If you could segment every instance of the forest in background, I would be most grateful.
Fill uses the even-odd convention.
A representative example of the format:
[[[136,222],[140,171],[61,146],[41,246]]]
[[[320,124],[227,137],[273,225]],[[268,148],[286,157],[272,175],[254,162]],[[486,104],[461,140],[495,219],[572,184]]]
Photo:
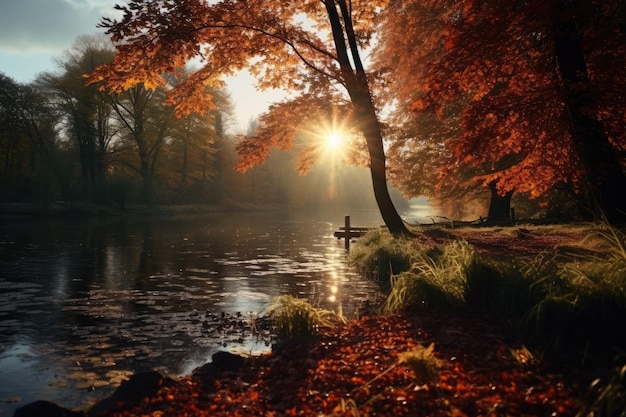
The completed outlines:
[[[53,73],[42,73],[33,83],[21,84],[0,72],[0,202],[5,203],[29,203],[44,208],[53,204],[82,202],[113,206],[122,210],[128,205],[184,205],[189,204],[255,208],[274,206],[297,208],[376,208],[366,169],[330,159],[314,166],[307,175],[297,175],[297,149],[289,151],[273,150],[265,164],[243,173],[236,171],[238,138],[230,131],[234,107],[226,90],[214,90],[215,105],[205,112],[178,118],[165,100],[165,89],[150,90],[139,85],[119,95],[102,92],[95,86],[86,86],[83,75],[112,58],[114,51],[106,39],[83,35],[58,63],[60,71]],[[393,195],[399,205],[404,206],[406,202],[396,190]],[[248,128],[252,133],[259,121],[251,120]]]
[[[226,4],[139,2],[117,7],[126,14],[120,22],[103,20],[102,26],[117,44],[117,50],[106,40],[82,37],[59,62],[59,72],[42,75],[30,85],[20,85],[5,77],[0,78],[0,142],[3,200],[48,203],[55,201],[86,201],[123,207],[129,204],[243,203],[323,206],[342,196],[359,205],[372,196],[371,186],[356,187],[352,175],[336,175],[352,165],[372,166],[372,146],[386,145],[388,178],[408,198],[424,195],[445,216],[457,219],[508,217],[512,206],[520,217],[600,218],[603,209],[618,221],[624,214],[624,189],[623,72],[610,70],[624,66],[625,7],[616,0],[600,4],[577,1],[513,2],[504,7],[493,1],[435,0],[426,2],[396,1],[354,5],[330,0],[314,5],[290,6],[271,19],[271,1],[254,5],[269,18],[262,18],[246,3]],[[296,93],[273,107],[238,138],[227,131],[233,105],[219,83],[220,76],[244,68],[252,69],[262,88],[288,88]],[[363,157],[364,145],[355,146],[350,156],[330,166],[308,150],[307,129],[325,115],[344,120],[351,134],[361,129],[364,120],[381,124],[368,142],[370,161]],[[181,71],[183,63],[201,55],[212,65]],[[372,90],[368,97],[354,100],[355,85]],[[367,51],[369,72],[356,59],[360,49]],[[294,165],[301,172],[311,169],[309,176],[298,177]],[[349,68],[348,49],[356,66]],[[337,91],[345,86],[351,98]],[[181,19],[166,19],[162,16],[185,16]]]

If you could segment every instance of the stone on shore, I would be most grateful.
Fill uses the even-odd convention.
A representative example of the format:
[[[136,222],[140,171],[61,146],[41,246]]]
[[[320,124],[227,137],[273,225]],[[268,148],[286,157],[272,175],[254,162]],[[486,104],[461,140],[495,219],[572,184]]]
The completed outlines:
[[[193,377],[214,377],[223,372],[235,372],[244,364],[245,360],[242,356],[224,351],[219,351],[212,355],[212,361],[203,365],[195,370],[193,373]]]
[[[25,405],[15,410],[13,417],[87,417],[86,413],[82,411],[74,411],[60,406],[52,402],[43,400],[39,400]]]
[[[162,386],[166,385],[175,384],[174,380],[165,377],[156,371],[149,371],[132,375],[129,380],[123,382],[117,390],[110,396],[98,402],[89,410],[88,415],[91,417],[105,414],[115,410],[130,407],[138,403],[143,399],[154,395]]]

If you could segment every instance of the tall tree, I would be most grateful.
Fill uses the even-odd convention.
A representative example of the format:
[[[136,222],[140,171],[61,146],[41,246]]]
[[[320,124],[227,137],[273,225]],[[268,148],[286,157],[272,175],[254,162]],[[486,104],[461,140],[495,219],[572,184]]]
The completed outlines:
[[[2,169],[0,173],[1,182],[3,191],[1,195],[5,198],[12,196],[17,190],[23,181],[30,176],[29,162],[28,153],[29,155],[30,144],[26,137],[26,129],[23,123],[16,100],[19,96],[20,85],[14,80],[0,72],[0,150],[2,153],[2,158],[0,162]]]
[[[0,148],[3,152],[3,163],[4,185],[12,185],[17,198],[35,197],[45,205],[57,197],[57,187],[62,197],[67,198],[68,192],[67,172],[59,155],[59,145],[57,127],[58,115],[41,92],[32,86],[20,84],[0,73]]]
[[[179,114],[200,110],[211,103],[204,93],[206,85],[220,85],[219,77],[247,68],[258,77],[260,87],[285,88],[300,93],[289,101],[314,100],[327,106],[339,98],[349,102],[354,119],[366,142],[374,194],[384,221],[394,235],[410,234],[390,199],[386,177],[386,160],[381,129],[360,50],[369,46],[375,31],[376,17],[387,1],[308,0],[299,2],[230,0],[210,2],[199,0],[172,1],[162,0],[131,0],[126,6],[116,6],[124,15],[120,21],[104,20],[102,24],[117,44],[118,52],[112,64],[98,69],[91,77],[92,82],[104,81],[110,87],[118,91],[141,82],[148,88],[164,85],[163,72],[175,72],[192,58],[200,58],[204,65],[170,93],[170,100],[175,104]],[[276,137],[255,137],[244,141],[239,149],[244,161],[242,168],[259,162],[267,157],[270,146],[292,147],[295,134],[286,139],[287,143],[276,143]],[[277,106],[274,111],[282,111],[284,119],[289,120],[288,106]],[[337,86],[344,92],[340,96]]]
[[[214,163],[215,143],[217,132],[216,115],[221,112],[228,115],[229,99],[222,90],[210,92],[220,110],[213,104],[202,113],[193,112],[175,117],[175,107],[166,101],[167,90],[186,80],[186,74],[181,74],[181,78],[169,77],[170,85],[148,89],[141,83],[117,93],[111,93],[109,98],[119,126],[115,146],[118,155],[116,162],[121,163],[141,176],[142,184],[142,200],[149,205],[156,205],[156,185],[173,188],[180,198],[187,185],[194,183],[199,190],[206,186],[207,182],[216,175]],[[195,201],[203,196],[196,192]]]
[[[141,83],[119,93],[111,94],[112,105],[118,120],[122,127],[120,131],[121,140],[125,141],[134,151],[135,161],[127,161],[127,165],[139,174],[142,180],[142,201],[151,206],[156,205],[154,189],[154,176],[159,154],[172,128],[172,121],[174,112],[173,108],[164,104],[164,88],[158,88],[154,90],[145,88]]]
[[[398,94],[402,108],[431,114],[444,124],[457,123],[458,133],[448,136],[443,143],[454,156],[452,163],[443,169],[440,180],[449,180],[465,166],[475,169],[474,178],[486,185],[495,184],[500,197],[512,192],[539,197],[555,187],[565,185],[579,192],[589,190],[594,199],[610,218],[618,221],[626,211],[623,193],[615,192],[626,187],[626,182],[619,155],[626,146],[624,125],[615,122],[624,111],[624,103],[618,98],[625,90],[624,75],[613,68],[623,67],[625,47],[623,26],[624,4],[617,0],[603,2],[566,0],[501,2],[493,0],[431,0],[427,1],[392,1],[389,9],[397,25],[401,10],[408,22],[386,32],[382,56],[387,67],[393,66],[393,76],[403,87],[391,86]],[[403,41],[419,52],[416,59],[397,48],[401,27]]]
[[[461,163],[450,145],[457,138],[461,135],[460,114],[464,103],[459,100],[439,109],[435,112],[426,111],[416,112],[407,111],[424,92],[430,66],[446,56],[445,42],[449,32],[450,21],[458,12],[458,1],[392,1],[382,17],[381,38],[374,55],[374,65],[377,71],[383,73],[385,82],[377,85],[381,95],[391,106],[386,120],[390,141],[389,154],[393,163],[390,172],[394,184],[402,189],[405,195],[415,197],[426,194],[443,215],[459,218],[475,218],[484,208],[484,195],[488,185],[475,177],[488,172],[488,168]],[[492,188],[488,188],[492,198],[488,216],[509,217],[509,209],[498,203],[503,201]]]
[[[601,120],[601,109],[610,114],[615,111],[607,110],[616,105],[621,108],[616,112],[623,114],[625,105],[622,98],[612,102],[606,97],[599,95],[598,86],[603,81],[612,84],[622,81],[618,89],[624,91],[624,76],[620,74],[613,79],[606,80],[606,72],[622,72],[614,70],[624,67],[624,58],[626,38],[624,31],[624,21],[614,20],[614,12],[624,17],[626,6],[620,1],[598,3],[576,0],[554,0],[550,8],[554,48],[554,52],[562,82],[561,89],[568,118],[569,128],[573,143],[582,163],[589,190],[596,207],[600,208],[610,221],[626,221],[626,175],[620,162],[619,151],[626,148],[626,141],[624,128],[612,142]],[[591,68],[600,72],[594,84],[588,65],[589,59],[595,66]],[[603,61],[594,63],[595,55],[599,55]],[[584,49],[585,45],[590,51],[588,59]],[[617,68],[612,65],[606,66],[608,61],[612,64],[621,63]]]
[[[106,158],[108,147],[116,132],[111,119],[112,108],[108,95],[99,91],[96,86],[85,86],[84,74],[91,72],[97,67],[112,60],[114,53],[113,45],[106,38],[102,39],[95,36],[81,36],[75,42],[72,47],[58,63],[62,71],[58,74],[46,73],[39,77],[38,82],[41,86],[49,91],[52,97],[52,102],[57,104],[64,117],[68,137],[72,138],[80,160],[81,168],[81,194],[83,198],[93,198],[97,201],[104,197],[102,191],[107,165]]]
[[[178,198],[196,202],[205,201],[209,198],[212,200],[218,197],[208,193],[219,193],[217,187],[209,188],[209,184],[218,176],[218,171],[216,154],[218,150],[218,142],[224,141],[224,133],[223,120],[228,113],[230,104],[228,96],[219,90],[211,93],[218,107],[202,114],[192,113],[181,118],[172,120],[172,128],[166,149],[173,165],[171,169],[176,175]]]

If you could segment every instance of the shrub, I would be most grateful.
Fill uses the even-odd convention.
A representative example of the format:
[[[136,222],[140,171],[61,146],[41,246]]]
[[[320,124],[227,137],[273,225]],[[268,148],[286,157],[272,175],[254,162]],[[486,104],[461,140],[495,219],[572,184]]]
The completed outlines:
[[[406,271],[410,268],[410,259],[414,249],[412,242],[406,239],[399,239],[395,238],[387,231],[383,229],[375,229],[359,239],[358,244],[352,247],[349,257],[350,263],[358,268],[361,272],[375,276],[382,284],[388,285],[391,276]]]
[[[464,300],[468,274],[472,274],[474,269],[479,269],[478,260],[472,247],[465,242],[454,242],[444,247],[443,251],[423,250],[414,251],[410,259],[410,266],[409,270],[391,277],[391,288],[388,296],[383,306],[383,311],[389,313],[412,307],[420,308],[430,306],[453,308],[465,306]]]
[[[413,349],[399,354],[398,357],[398,363],[406,366],[413,371],[414,379],[418,386],[422,386],[436,382],[439,376],[439,372],[440,364],[438,359],[433,355],[434,349],[434,343],[431,343],[426,349],[423,345],[419,345]]]
[[[341,323],[345,323],[345,319],[332,311],[316,308],[304,300],[285,295],[277,297],[270,308],[270,314],[273,318],[275,323],[277,338],[282,341],[314,338],[322,328],[331,328]]]

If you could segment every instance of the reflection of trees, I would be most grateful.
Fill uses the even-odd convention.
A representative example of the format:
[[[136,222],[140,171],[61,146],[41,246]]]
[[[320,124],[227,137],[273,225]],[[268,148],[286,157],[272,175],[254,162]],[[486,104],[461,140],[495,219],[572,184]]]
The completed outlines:
[[[106,268],[105,255],[107,245],[104,228],[100,225],[95,227],[85,228],[79,231],[80,247],[77,255],[77,259],[72,262],[70,276],[74,277],[73,281],[76,285],[80,285],[79,291],[86,292],[101,280],[106,278],[107,274]]]

